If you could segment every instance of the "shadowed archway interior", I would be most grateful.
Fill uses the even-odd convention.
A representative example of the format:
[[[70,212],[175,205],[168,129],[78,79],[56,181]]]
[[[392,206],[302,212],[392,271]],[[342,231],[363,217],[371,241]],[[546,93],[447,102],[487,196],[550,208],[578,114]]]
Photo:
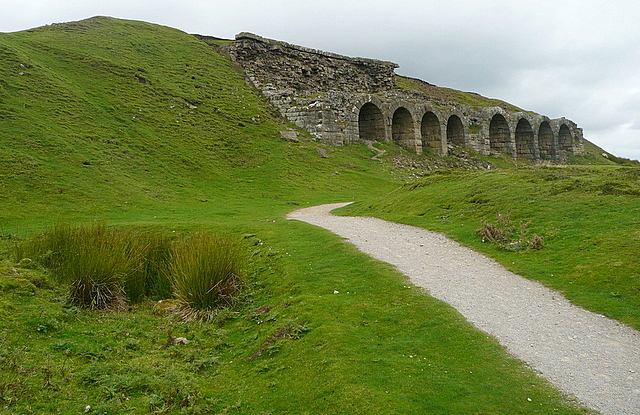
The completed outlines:
[[[380,141],[384,141],[385,137],[384,121],[382,113],[376,105],[371,103],[366,103],[360,109],[358,121],[359,133],[359,137],[365,140]]]

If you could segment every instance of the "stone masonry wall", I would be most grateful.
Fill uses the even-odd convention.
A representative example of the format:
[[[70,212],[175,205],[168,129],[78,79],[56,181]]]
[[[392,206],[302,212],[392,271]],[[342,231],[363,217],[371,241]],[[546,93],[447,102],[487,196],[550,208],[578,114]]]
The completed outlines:
[[[277,89],[291,89],[306,93],[333,90],[352,92],[374,93],[395,88],[395,68],[399,67],[396,63],[360,58],[353,58],[263,38],[249,33],[242,33],[236,36],[236,42],[232,52],[233,59],[244,67],[250,78],[257,86],[262,87],[268,84]]]
[[[452,146],[463,146],[487,154],[498,151],[506,153],[516,158],[560,160],[566,158],[567,154],[584,152],[582,131],[575,123],[564,118],[552,120],[544,116],[525,113],[509,113],[498,107],[486,108],[468,107],[452,102],[444,103],[422,92],[396,88],[395,63],[370,59],[348,57],[264,38],[250,33],[240,33],[229,50],[230,57],[242,66],[251,81],[286,118],[322,142],[339,145],[362,141],[361,135],[369,136],[375,133],[378,141],[392,141],[412,151],[420,153],[429,149],[445,155]],[[364,105],[368,108],[378,108],[376,112],[361,114]],[[489,127],[497,119],[503,121],[499,129]]]

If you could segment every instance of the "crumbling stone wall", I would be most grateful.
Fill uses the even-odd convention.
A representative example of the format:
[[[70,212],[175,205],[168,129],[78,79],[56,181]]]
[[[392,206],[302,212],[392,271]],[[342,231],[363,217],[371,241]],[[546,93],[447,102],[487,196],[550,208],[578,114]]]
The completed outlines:
[[[249,33],[241,33],[236,36],[235,45],[232,51],[232,58],[244,67],[250,78],[258,87],[270,86],[280,90],[293,90],[306,93],[322,92],[332,90],[357,93],[375,93],[392,89],[396,86],[394,70],[399,66],[395,63],[362,58],[354,58],[263,38]]]
[[[363,140],[393,141],[409,150],[419,153],[427,150],[445,154],[454,146],[470,148],[485,154],[501,152],[517,158],[559,160],[571,153],[584,152],[582,131],[575,123],[564,118],[552,120],[545,116],[526,113],[509,113],[498,107],[486,108],[468,107],[452,102],[443,102],[422,92],[396,88],[395,63],[370,59],[348,57],[264,38],[250,33],[240,33],[229,52],[233,60],[243,66],[251,82],[265,94],[282,115],[314,136],[317,140],[336,145],[359,142]]]

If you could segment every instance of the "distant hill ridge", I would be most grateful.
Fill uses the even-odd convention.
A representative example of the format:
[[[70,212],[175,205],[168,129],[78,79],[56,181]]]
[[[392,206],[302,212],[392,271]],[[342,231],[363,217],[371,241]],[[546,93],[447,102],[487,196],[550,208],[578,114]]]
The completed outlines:
[[[282,148],[273,142],[285,128],[271,106],[244,81],[249,78],[287,119],[304,128],[320,143],[335,144],[357,143],[367,140],[397,143],[411,151],[437,155],[448,153],[452,145],[485,153],[558,160],[580,149],[581,135],[570,121],[557,122],[521,110],[508,104],[394,75],[395,63],[336,55],[319,51],[307,55],[303,47],[288,47],[283,43],[245,35],[233,40],[190,35],[175,29],[142,22],[96,17],[76,22],[46,26],[20,32],[0,34],[0,204],[11,208],[0,209],[0,220],[16,223],[36,215],[51,219],[63,207],[72,204],[79,214],[116,215],[136,207],[179,204],[186,199],[213,200],[215,195],[234,185],[239,165],[249,176],[253,170],[278,189],[296,184],[299,166],[282,163]],[[340,60],[346,66],[317,65],[311,57]],[[272,71],[270,57],[278,60],[289,55],[290,63]],[[583,140],[600,162],[610,163],[599,155],[604,152]],[[358,78],[358,73],[378,73],[371,78]],[[332,174],[341,168],[334,167],[321,174]],[[92,204],[78,205],[77,200],[91,200]],[[489,122],[477,114],[492,114]],[[243,72],[228,57],[243,65]],[[262,57],[260,48],[272,50]],[[257,54],[249,66],[250,53]]]

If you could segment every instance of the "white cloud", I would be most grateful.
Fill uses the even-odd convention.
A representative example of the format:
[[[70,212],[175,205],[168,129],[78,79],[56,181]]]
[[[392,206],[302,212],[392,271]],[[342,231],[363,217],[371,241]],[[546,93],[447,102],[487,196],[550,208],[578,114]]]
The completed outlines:
[[[0,32],[21,30],[54,22],[76,20],[97,15],[106,15],[167,25],[189,32],[231,38],[238,32],[249,31],[268,37],[348,55],[390,60],[400,64],[399,73],[423,79],[428,82],[503,99],[521,107],[554,117],[567,116],[585,129],[585,137],[617,155],[639,159],[640,84],[640,4],[635,0],[541,0],[526,2],[507,0],[450,0],[446,1],[378,0],[332,0],[304,2],[298,0],[186,1],[116,0],[0,0]]]

